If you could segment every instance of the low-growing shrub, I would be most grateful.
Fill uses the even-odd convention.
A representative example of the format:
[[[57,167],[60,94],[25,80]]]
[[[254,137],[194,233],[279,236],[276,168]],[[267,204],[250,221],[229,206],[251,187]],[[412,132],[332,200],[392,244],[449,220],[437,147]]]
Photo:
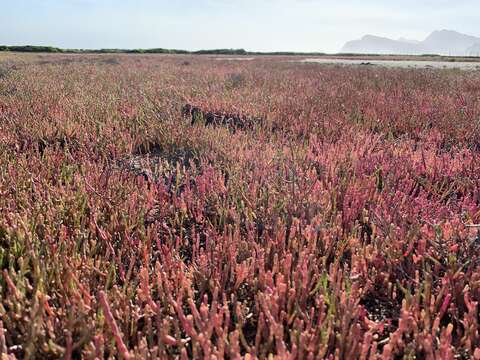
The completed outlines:
[[[0,111],[0,352],[4,358],[93,358],[372,359],[475,359],[480,357],[479,314],[480,290],[480,171],[478,130],[480,78],[472,72],[383,68],[372,66],[333,66],[258,58],[253,62],[217,61],[201,56],[122,55],[111,49],[112,55],[22,55],[14,78],[0,78]]]

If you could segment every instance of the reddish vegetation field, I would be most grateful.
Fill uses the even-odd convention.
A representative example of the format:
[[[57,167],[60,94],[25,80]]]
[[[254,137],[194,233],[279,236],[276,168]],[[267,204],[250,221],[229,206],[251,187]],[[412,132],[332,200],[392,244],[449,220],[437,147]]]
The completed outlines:
[[[480,286],[480,221],[480,73],[448,70],[415,70],[299,64],[268,60],[237,62],[185,56],[64,56],[12,55],[0,59],[0,350],[4,358],[96,358],[321,359],[480,359],[479,310]],[[218,120],[205,127],[209,114],[236,114],[255,126],[235,127]],[[202,110],[195,115],[182,110],[187,103]]]

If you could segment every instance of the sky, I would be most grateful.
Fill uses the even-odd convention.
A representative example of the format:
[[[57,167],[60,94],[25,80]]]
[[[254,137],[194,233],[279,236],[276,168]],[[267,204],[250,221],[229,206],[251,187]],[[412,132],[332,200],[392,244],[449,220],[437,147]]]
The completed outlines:
[[[65,48],[171,48],[192,50],[220,48],[242,48],[252,51],[311,51],[338,52],[346,41],[357,39],[366,34],[372,34],[394,38],[405,38],[422,40],[434,30],[450,29],[480,37],[480,0],[404,0],[398,1],[380,0],[166,0],[0,0],[0,45],[47,45]]]

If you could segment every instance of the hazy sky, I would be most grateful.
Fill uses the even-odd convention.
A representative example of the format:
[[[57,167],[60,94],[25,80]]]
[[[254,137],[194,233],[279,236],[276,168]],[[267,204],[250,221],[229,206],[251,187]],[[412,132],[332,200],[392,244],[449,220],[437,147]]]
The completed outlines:
[[[368,33],[395,38],[404,37],[423,40],[432,30],[449,29],[480,36],[480,0],[339,0],[335,1],[317,0],[0,0],[0,44],[15,45],[49,45],[68,48],[147,48],[158,47],[187,49],[191,50],[209,48],[241,48],[264,51],[281,50],[337,52],[347,40],[356,39]]]

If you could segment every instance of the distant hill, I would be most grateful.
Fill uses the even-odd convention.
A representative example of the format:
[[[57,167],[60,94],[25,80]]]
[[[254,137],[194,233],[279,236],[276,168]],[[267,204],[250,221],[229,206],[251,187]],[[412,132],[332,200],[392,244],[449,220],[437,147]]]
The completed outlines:
[[[480,37],[471,36],[450,30],[433,31],[427,38],[422,41],[418,41],[401,38],[397,40],[371,35],[367,35],[358,40],[348,41],[341,50],[341,53],[367,53],[390,54],[403,54],[410,55],[433,54],[463,56],[467,56],[478,50],[478,46],[480,46]]]

